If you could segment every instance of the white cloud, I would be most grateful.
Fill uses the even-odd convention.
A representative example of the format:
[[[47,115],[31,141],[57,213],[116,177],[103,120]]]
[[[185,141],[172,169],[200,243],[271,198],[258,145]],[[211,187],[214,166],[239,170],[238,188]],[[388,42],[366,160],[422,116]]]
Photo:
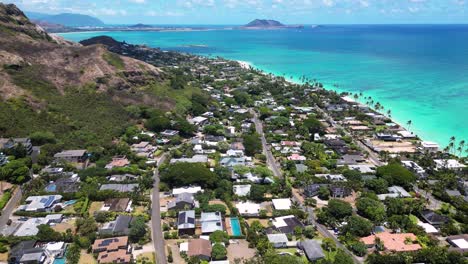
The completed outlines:
[[[128,0],[131,2],[141,4],[141,3],[145,3],[147,1],[145,0]]]

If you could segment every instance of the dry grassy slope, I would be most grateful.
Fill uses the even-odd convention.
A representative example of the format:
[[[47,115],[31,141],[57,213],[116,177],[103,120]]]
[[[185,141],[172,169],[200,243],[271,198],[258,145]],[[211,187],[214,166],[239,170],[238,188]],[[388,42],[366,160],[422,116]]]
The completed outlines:
[[[23,95],[32,96],[29,92],[14,84],[4,67],[22,68],[30,66],[34,66],[38,76],[53,84],[62,94],[67,87],[78,87],[86,85],[95,84],[97,89],[102,92],[106,92],[110,90],[118,90],[119,97],[112,93],[115,99],[129,100],[122,91],[128,91],[133,94],[131,102],[138,100],[134,95],[138,87],[146,85],[152,82],[158,82],[162,79],[160,71],[153,66],[138,60],[109,53],[104,46],[97,45],[85,47],[78,44],[73,44],[47,34],[39,27],[30,22],[15,5],[5,5],[0,3],[0,80],[0,95],[3,99],[7,99]],[[156,99],[150,100],[142,94],[143,103],[153,105],[158,103]]]

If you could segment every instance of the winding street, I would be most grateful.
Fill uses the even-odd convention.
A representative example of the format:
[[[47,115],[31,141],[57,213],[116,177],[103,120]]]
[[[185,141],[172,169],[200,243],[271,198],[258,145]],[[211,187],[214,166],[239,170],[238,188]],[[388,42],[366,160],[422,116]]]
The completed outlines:
[[[159,183],[160,181],[159,176],[159,172],[158,168],[160,164],[161,164],[165,161],[167,157],[167,153],[164,153],[158,161],[157,166],[154,171],[154,184],[152,192],[152,199],[151,221],[152,239],[154,247],[156,254],[157,264],[167,264],[166,253],[164,243],[164,239],[161,226],[160,201]]]

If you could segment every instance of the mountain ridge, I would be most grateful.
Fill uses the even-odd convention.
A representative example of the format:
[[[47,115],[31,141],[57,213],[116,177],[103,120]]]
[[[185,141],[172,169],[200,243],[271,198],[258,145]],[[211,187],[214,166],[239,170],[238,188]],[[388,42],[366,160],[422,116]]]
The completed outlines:
[[[33,12],[25,12],[26,16],[31,20],[41,23],[56,24],[61,25],[65,27],[99,27],[106,26],[104,22],[97,18],[92,16],[81,14],[70,13],[50,14],[41,13]]]

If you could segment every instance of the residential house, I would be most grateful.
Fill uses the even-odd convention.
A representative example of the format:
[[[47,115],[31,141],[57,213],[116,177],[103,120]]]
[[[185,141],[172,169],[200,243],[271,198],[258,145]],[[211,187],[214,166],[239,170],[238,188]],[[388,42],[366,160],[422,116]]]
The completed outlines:
[[[129,215],[118,215],[116,219],[112,221],[106,223],[99,229],[99,233],[102,235],[120,236],[124,236],[129,234],[130,223],[131,224],[133,220],[133,217]]]
[[[189,120],[189,124],[190,123],[197,126],[203,126],[208,123],[208,118],[202,116],[199,116],[195,117]]]
[[[208,156],[204,155],[195,155],[191,158],[187,158],[171,159],[170,163],[172,164],[180,162],[185,163],[207,163],[208,161]]]
[[[286,235],[281,233],[279,234],[267,234],[267,237],[269,241],[273,246],[275,248],[286,248],[289,241]]]
[[[304,187],[304,195],[307,197],[312,197],[317,196],[321,187],[328,187],[328,184],[310,184]]]
[[[219,231],[223,231],[224,229],[223,225],[222,216],[220,212],[202,212],[201,215],[200,221],[202,234],[203,234],[207,235],[219,230]]]
[[[439,151],[439,145],[437,143],[428,141],[422,141],[421,144],[421,148],[422,152],[424,152],[435,153]]]
[[[433,211],[429,210],[422,210],[420,214],[423,219],[428,223],[435,226],[440,226],[445,224],[448,223],[449,219],[448,217],[438,214]]]
[[[378,200],[384,200],[388,197],[393,198],[408,198],[412,196],[402,187],[398,186],[390,186],[392,187],[388,187],[388,189],[389,193],[385,194],[380,194],[376,196],[380,199]]]
[[[238,150],[245,151],[245,148],[242,142],[233,142],[232,144],[231,142],[230,149],[234,150]]]
[[[246,216],[251,216],[251,217],[260,215],[259,214],[261,209],[261,205],[259,204],[247,201],[245,202],[239,202],[235,205],[241,215]]]
[[[243,166],[247,165],[246,164],[246,158],[244,157],[225,157],[220,160],[220,164],[221,166],[231,168],[238,165]]]
[[[219,136],[207,135],[204,137],[204,141],[206,145],[211,146],[216,146],[221,142],[225,142],[226,140],[227,139],[223,136]]]
[[[119,182],[132,181],[136,181],[138,177],[138,176],[131,174],[126,173],[124,174],[115,174],[107,177],[107,179],[111,182]]]
[[[200,192],[203,192],[203,189],[199,186],[187,186],[189,187],[174,188],[172,191],[172,195],[175,196],[179,195],[180,194],[185,193],[196,194]]]
[[[240,197],[243,197],[249,195],[251,187],[251,185],[235,185],[234,184],[233,189],[234,194]]]
[[[277,217],[273,219],[272,224],[273,222],[273,228],[270,228],[265,231],[268,233],[273,233],[278,232],[286,234],[293,234],[296,227],[297,228],[304,228],[304,225],[293,215],[289,215],[287,216]]]
[[[325,257],[325,255],[321,246],[317,241],[313,240],[303,240],[305,241],[300,241],[298,244],[298,248],[302,249],[304,252],[306,256],[309,261],[314,262],[320,259],[326,258]]]
[[[55,206],[56,205],[61,201],[62,197],[61,195],[46,195],[42,196],[30,196],[24,201],[26,201],[26,205],[22,205],[19,207],[19,211],[36,212],[49,212],[53,210]]]
[[[461,164],[458,160],[452,159],[435,159],[434,161],[436,165],[436,170],[448,169],[451,170],[461,170],[467,167],[465,166],[467,165]]]
[[[46,192],[61,193],[74,193],[80,190],[80,179],[77,174],[74,174],[70,176],[64,176],[60,178],[53,182],[50,182],[45,188]]]
[[[291,209],[292,202],[291,201],[289,198],[285,198],[283,199],[272,199],[273,206],[275,210],[287,210]]]
[[[101,191],[106,190],[113,190],[119,192],[130,192],[134,191],[134,189],[138,188],[138,184],[102,184],[100,188]]]
[[[131,212],[131,208],[132,202],[129,198],[112,198],[105,200],[103,207],[102,206],[101,211],[120,212]]]
[[[347,187],[339,186],[332,186],[330,187],[331,195],[334,198],[344,198],[350,196],[352,193],[352,189],[351,189]]]
[[[59,161],[63,161],[76,163],[85,162],[88,157],[87,151],[85,150],[67,150],[55,154],[54,156],[55,160]]]
[[[303,162],[307,160],[307,158],[305,156],[297,154],[293,154],[286,158],[288,159],[288,160],[296,162]]]
[[[106,165],[105,168],[109,170],[113,169],[114,168],[120,168],[125,167],[129,165],[130,165],[130,161],[124,156],[116,156],[118,157],[113,157],[111,162]]]
[[[188,247],[187,256],[192,257],[197,257],[201,260],[209,261],[211,258],[211,252],[212,248],[211,243],[209,240],[201,239],[193,239],[188,242]]]
[[[355,165],[360,164],[366,162],[366,159],[360,154],[346,154],[342,156],[337,162],[338,165]]]
[[[166,130],[160,133],[161,135],[161,136],[169,138],[172,137],[177,136],[179,133],[179,131],[173,130]]]
[[[334,181],[340,182],[347,181],[347,179],[341,174],[315,174],[315,176],[319,178],[323,178],[327,180],[336,182]]]
[[[177,195],[176,195],[175,199],[169,202],[167,206],[169,210],[182,210],[193,209],[195,206],[195,199],[193,194],[191,193],[181,193]]]
[[[341,139],[332,139],[328,140],[325,140],[324,143],[327,147],[333,150],[339,154],[343,155],[347,153],[348,152],[348,148],[346,142]]]
[[[426,172],[423,168],[413,161],[408,160],[406,161],[401,161],[402,164],[408,169],[412,171],[417,174],[420,178],[425,178],[426,176]]]
[[[447,237],[447,241],[451,246],[449,249],[449,251],[456,251],[463,254],[467,252],[468,252],[468,234],[464,234],[460,235],[456,235]]]
[[[377,239],[378,237],[383,244],[385,250],[391,252],[401,252],[416,251],[421,249],[422,247],[416,242],[417,238],[413,233],[396,233],[394,234],[387,232],[380,233],[361,238],[360,241],[367,245],[369,247],[375,246],[376,237]],[[410,239],[413,243],[407,243]]]
[[[178,214],[178,219],[177,223],[178,231],[179,235],[194,235],[195,233],[195,226],[196,228],[195,221],[195,213],[194,209],[189,211],[180,211]]]
[[[61,214],[51,214],[44,217],[34,218],[30,218],[20,224],[20,226],[16,228],[14,232],[14,236],[22,237],[29,236],[33,236],[37,235],[38,231],[39,231],[37,227],[40,225],[48,225],[52,223],[59,223],[63,220],[63,215]]]
[[[144,141],[139,143],[131,145],[131,150],[137,154],[137,156],[142,157],[151,157],[153,153],[156,148],[149,143],[151,142],[148,142]]]
[[[47,258],[44,248],[39,246],[36,240],[28,240],[26,241],[22,241],[17,244],[10,249],[8,259],[8,263],[13,264],[39,264],[44,263]]]
[[[229,157],[243,157],[244,155],[244,151],[242,150],[238,150],[230,149],[226,152],[226,156]]]
[[[127,236],[123,236],[121,237],[117,237],[102,239],[95,240],[94,244],[92,246],[92,252],[98,255],[97,259],[98,263],[119,263],[128,264],[132,262],[132,255],[130,251],[129,241]]]
[[[0,150],[8,150],[13,148],[19,145],[23,146],[26,151],[26,155],[31,155],[33,151],[33,146],[30,139],[28,138],[0,138]]]
[[[0,151],[0,167],[6,165],[9,161],[8,162],[8,157],[2,153]]]

